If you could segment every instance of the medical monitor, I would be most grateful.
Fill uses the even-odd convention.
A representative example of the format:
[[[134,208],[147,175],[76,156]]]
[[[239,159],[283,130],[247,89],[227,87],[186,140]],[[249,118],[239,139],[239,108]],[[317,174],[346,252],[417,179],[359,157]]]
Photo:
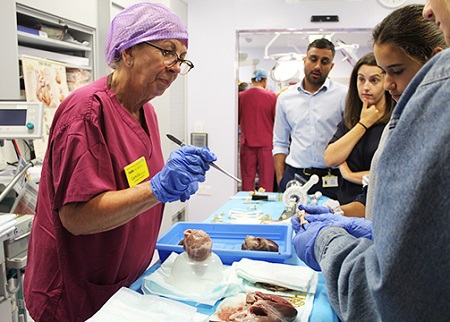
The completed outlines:
[[[43,133],[43,125],[44,107],[42,103],[34,102],[10,101],[0,101],[0,139],[34,139],[41,138]]]

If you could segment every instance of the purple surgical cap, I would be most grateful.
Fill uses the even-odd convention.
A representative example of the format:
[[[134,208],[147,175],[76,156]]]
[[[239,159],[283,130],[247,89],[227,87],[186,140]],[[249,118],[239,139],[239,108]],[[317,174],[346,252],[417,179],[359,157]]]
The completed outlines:
[[[179,39],[188,40],[187,28],[178,16],[172,10],[161,4],[157,3],[143,2],[131,6],[123,10],[115,16],[111,23],[106,42],[105,51],[105,56],[108,66],[116,59],[118,59],[123,51],[135,45],[146,41],[150,41],[168,39]]]

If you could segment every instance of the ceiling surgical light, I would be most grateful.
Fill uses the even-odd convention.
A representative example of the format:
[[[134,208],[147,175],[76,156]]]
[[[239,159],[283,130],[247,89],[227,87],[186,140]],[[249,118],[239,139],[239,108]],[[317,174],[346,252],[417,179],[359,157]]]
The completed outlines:
[[[356,54],[356,53],[359,48],[359,44],[347,44],[343,41],[341,40],[336,40],[336,45],[335,49],[336,51],[340,51],[342,53],[343,57],[342,61],[347,61],[351,66],[355,66],[355,65],[359,58]]]
[[[280,82],[280,83],[288,80],[292,78],[302,69],[303,63],[303,55],[292,53],[288,56],[288,55],[278,58],[276,63],[271,71],[271,78],[275,81]]]

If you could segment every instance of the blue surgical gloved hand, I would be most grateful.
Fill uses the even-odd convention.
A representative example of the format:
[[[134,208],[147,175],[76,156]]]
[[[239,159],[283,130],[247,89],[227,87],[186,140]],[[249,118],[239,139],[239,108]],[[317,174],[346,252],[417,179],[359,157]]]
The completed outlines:
[[[321,222],[312,222],[304,225],[304,229],[300,229],[293,239],[293,243],[297,254],[301,260],[311,268],[317,271],[322,271],[315,257],[314,250],[314,245],[317,237],[319,233],[323,228],[328,227],[327,223]]]
[[[324,206],[312,205],[306,205],[300,204],[298,207],[299,210],[303,210],[308,214],[321,214],[332,213],[332,209],[328,207]]]
[[[184,202],[189,199],[191,195],[195,194],[199,187],[198,182],[195,181],[190,184],[188,188],[180,197],[180,201]]]
[[[170,155],[169,159],[163,169],[150,180],[150,184],[154,194],[157,199],[164,203],[180,200],[184,202],[189,199],[191,195],[195,193],[198,189],[198,182],[205,182],[205,173],[210,167],[209,162],[217,161],[217,157],[206,147],[200,148],[189,145],[173,151]]]
[[[367,238],[373,240],[372,231],[372,221],[366,220],[362,218],[352,217],[346,217],[341,215],[331,214],[322,214],[320,215],[306,215],[305,218],[308,222],[313,223],[323,223],[329,226],[336,226],[344,228],[347,232],[357,238]]]
[[[294,231],[296,234],[300,229],[301,227],[299,218],[297,218],[297,215],[293,215],[291,218],[291,224]]]
[[[332,210],[329,208],[324,206],[312,205],[304,205],[300,204],[298,207],[299,211],[303,210],[308,214],[323,214],[332,213]],[[297,233],[299,231],[300,227],[300,222],[296,215],[291,217],[291,222],[293,230]]]

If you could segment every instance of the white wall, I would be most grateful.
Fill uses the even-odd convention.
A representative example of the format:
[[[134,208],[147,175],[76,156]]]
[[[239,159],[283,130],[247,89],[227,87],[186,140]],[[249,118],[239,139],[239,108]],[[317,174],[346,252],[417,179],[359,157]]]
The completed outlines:
[[[203,123],[209,135],[209,146],[218,156],[217,164],[236,174],[237,162],[237,70],[238,66],[236,35],[237,30],[245,30],[319,28],[372,28],[393,10],[381,6],[376,0],[348,1],[303,1],[293,4],[287,4],[285,0],[188,0],[188,25],[190,37],[189,56],[196,66],[188,77],[188,131],[193,131],[196,123]],[[205,184],[211,188],[212,196],[194,195],[189,202],[189,220],[194,221],[202,221],[223,205],[237,190],[236,182],[213,169],[208,172]],[[310,23],[310,15],[339,15],[339,23]],[[425,3],[413,0],[406,3]]]
[[[230,172],[236,174],[237,136],[237,117],[235,109],[236,100],[234,88],[237,83],[236,62],[237,51],[236,49],[235,14],[237,10],[235,1],[207,0],[190,0],[188,3],[189,59],[193,61],[195,67],[188,76],[188,132],[193,132],[197,123],[204,124],[204,129],[208,134],[209,147],[218,157],[217,164],[226,169]],[[230,195],[234,195],[237,190],[236,182],[215,169],[211,169],[207,174],[207,181],[203,184],[211,187],[211,197],[197,194],[191,198],[188,204],[190,221],[202,221],[226,202]]]

